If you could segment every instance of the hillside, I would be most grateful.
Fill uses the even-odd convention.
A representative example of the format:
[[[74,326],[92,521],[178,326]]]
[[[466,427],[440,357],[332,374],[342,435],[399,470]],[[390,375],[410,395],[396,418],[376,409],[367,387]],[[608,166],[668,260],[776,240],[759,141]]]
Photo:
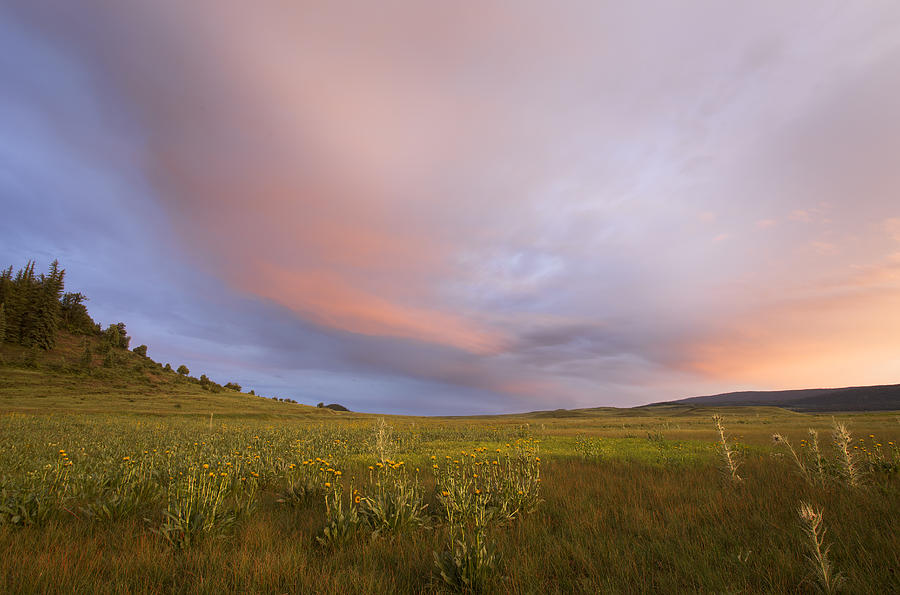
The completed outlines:
[[[881,385],[875,386],[774,391],[748,391],[724,393],[715,395],[686,398],[680,400],[651,404],[655,406],[675,404],[713,406],[774,406],[800,411],[818,412],[839,411],[865,411],[900,410],[900,385]]]
[[[0,412],[61,412],[65,411],[167,414],[193,414],[229,416],[285,416],[321,419],[352,414],[267,398],[227,388],[167,369],[161,364],[124,348],[112,348],[103,355],[102,337],[77,335],[61,330],[51,351],[34,350],[10,343],[0,343]],[[89,364],[84,357],[85,345],[92,351]]]

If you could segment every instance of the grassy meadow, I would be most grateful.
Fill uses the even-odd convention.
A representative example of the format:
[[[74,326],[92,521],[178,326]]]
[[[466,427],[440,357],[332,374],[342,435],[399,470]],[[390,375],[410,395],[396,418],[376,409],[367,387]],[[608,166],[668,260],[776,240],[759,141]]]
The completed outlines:
[[[900,584],[900,549],[897,540],[900,512],[900,413],[803,414],[777,408],[668,406],[543,412],[503,416],[435,418],[372,415],[305,406],[208,386],[125,350],[86,362],[80,356],[82,339],[63,335],[57,348],[30,362],[30,352],[13,345],[0,345],[0,592],[354,593],[457,592],[512,593],[730,593],[897,592]]]
[[[822,584],[798,510],[802,501],[823,512],[827,560],[840,575],[844,592],[883,593],[897,591],[900,551],[897,544],[900,420],[894,413],[840,415],[852,432],[851,454],[859,485],[849,486],[831,438],[833,418],[764,408],[706,409],[679,407],[541,413],[478,418],[410,418],[316,411],[305,407],[224,416],[157,405],[152,413],[81,412],[79,397],[56,396],[44,411],[24,407],[4,388],[0,421],[0,591],[7,592],[361,592],[613,593],[706,592],[729,593],[817,592]],[[711,415],[720,413],[740,481],[723,472],[720,441]],[[807,428],[818,428],[824,475],[803,475],[812,467]],[[788,449],[771,441],[776,431],[789,441],[805,467],[799,466]]]

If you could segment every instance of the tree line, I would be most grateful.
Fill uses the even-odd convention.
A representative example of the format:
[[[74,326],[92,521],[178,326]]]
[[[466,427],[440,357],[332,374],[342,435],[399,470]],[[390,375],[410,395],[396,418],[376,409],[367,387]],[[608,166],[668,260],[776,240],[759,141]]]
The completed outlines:
[[[36,274],[34,261],[30,261],[14,274],[12,265],[0,272],[0,343],[5,342],[46,350],[52,349],[56,344],[58,333],[61,329],[76,335],[101,336],[112,347],[128,348],[130,340],[123,322],[112,324],[105,330],[91,318],[85,305],[87,297],[79,292],[64,292],[65,270],[60,268],[58,260],[53,260],[47,273]]]
[[[81,292],[65,292],[65,270],[60,267],[58,260],[54,260],[47,273],[36,274],[34,261],[29,261],[14,274],[12,265],[0,271],[0,344],[5,342],[30,348],[30,359],[34,360],[36,350],[50,351],[56,345],[58,333],[62,330],[72,334],[85,337],[81,362],[82,368],[90,368],[93,354],[105,354],[104,367],[111,367],[121,358],[115,355],[115,349],[128,349],[131,339],[123,322],[111,324],[105,329],[91,318],[85,304],[89,299]],[[180,365],[177,369],[177,374],[199,383],[202,388],[214,392],[225,389],[241,392],[242,387],[233,381],[222,386],[210,380],[205,374],[198,379],[189,376],[190,372],[186,365]],[[147,358],[147,345],[139,345],[132,350],[136,355]],[[92,350],[87,337],[96,337],[100,339],[99,344]],[[167,371],[173,371],[169,363],[163,368]]]
[[[105,355],[103,367],[114,367],[121,358],[115,350],[129,348],[131,339],[123,322],[111,324],[105,329],[89,315],[85,302],[90,300],[81,292],[65,292],[65,270],[60,267],[58,260],[54,260],[46,273],[36,274],[34,261],[28,261],[25,266],[14,272],[12,265],[0,271],[0,343],[9,343],[31,348],[27,353],[31,365],[35,365],[37,349],[48,351],[54,348],[60,331],[85,337],[79,366],[90,370],[93,354]],[[218,392],[223,389],[241,392],[243,387],[233,381],[222,385],[211,380],[203,373],[199,379],[190,376],[190,370],[183,364],[174,370],[169,363],[162,368],[198,383],[203,388],[211,392]],[[140,345],[131,350],[137,355],[147,359],[147,345]],[[338,404],[325,405],[321,403],[317,406],[341,410],[347,410]],[[92,349],[88,337],[100,338],[99,344]],[[290,403],[297,403],[295,399],[271,397],[275,400]],[[252,389],[249,394],[256,395]]]

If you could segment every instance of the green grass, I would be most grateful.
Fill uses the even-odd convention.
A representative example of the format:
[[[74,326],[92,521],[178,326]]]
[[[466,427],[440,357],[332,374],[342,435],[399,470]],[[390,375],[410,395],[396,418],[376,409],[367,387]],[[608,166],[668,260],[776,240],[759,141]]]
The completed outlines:
[[[86,338],[60,332],[56,348],[49,352],[38,351],[36,367],[25,366],[29,350],[18,345],[0,344],[0,411],[44,413],[52,411],[66,411],[88,413],[103,413],[114,411],[132,414],[182,415],[199,415],[293,417],[321,419],[338,413],[331,410],[284,402],[225,389],[214,392],[202,388],[196,378],[181,376],[148,358],[120,349],[113,350],[117,363],[108,367],[103,365],[104,355],[94,353],[90,368],[85,369],[80,362],[84,340],[96,351],[101,341],[94,337]]]
[[[541,482],[537,509],[505,523],[488,522],[485,536],[501,558],[482,586],[487,593],[673,593],[815,593],[815,581],[797,508],[802,500],[823,509],[830,562],[846,577],[847,593],[896,592],[900,568],[896,519],[900,518],[900,453],[900,420],[897,413],[858,413],[837,415],[853,432],[854,455],[866,472],[863,488],[848,488],[834,474],[824,486],[806,483],[784,450],[771,444],[772,433],[784,434],[799,449],[808,427],[818,429],[824,453],[832,460],[831,415],[802,414],[775,408],[717,408],[678,406],[459,418],[385,417],[390,435],[376,443],[377,416],[304,407],[230,391],[212,393],[131,353],[122,367],[73,370],[64,351],[45,355],[36,369],[20,367],[17,353],[4,346],[0,371],[0,507],[27,501],[36,513],[33,522],[0,522],[0,592],[133,592],[390,593],[450,591],[435,570],[434,553],[447,550],[450,529],[443,507],[441,476],[431,465],[454,470],[454,461],[515,461],[521,444],[538,444]],[[325,548],[317,542],[326,524],[325,496],[338,488],[346,506],[352,506],[353,490],[372,495],[379,447],[420,485],[425,522],[375,535],[362,524],[346,543]],[[223,521],[187,547],[175,546],[160,533],[173,498],[184,497],[187,477],[222,486]],[[713,413],[721,414],[729,440],[741,459],[741,482],[724,481],[719,469]],[[290,502],[282,496],[290,485],[309,486]],[[517,472],[511,465],[501,470],[514,482]],[[391,498],[389,475],[381,486]],[[106,505],[109,515],[95,514]],[[480,472],[473,462],[467,472]]]

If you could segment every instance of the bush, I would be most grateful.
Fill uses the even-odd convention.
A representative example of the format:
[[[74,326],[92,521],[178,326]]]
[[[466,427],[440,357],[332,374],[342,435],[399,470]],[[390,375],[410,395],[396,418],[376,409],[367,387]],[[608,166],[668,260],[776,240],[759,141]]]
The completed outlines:
[[[116,366],[119,363],[118,358],[114,352],[110,350],[106,352],[102,363],[103,367],[108,368]]]
[[[84,346],[82,354],[79,362],[82,368],[90,368],[92,361],[92,354],[91,350],[90,345],[87,341],[84,341]]]
[[[238,384],[233,382],[230,382],[226,384],[225,383],[224,388],[235,391],[240,392],[242,387]]]
[[[148,349],[146,345],[139,345],[132,350],[134,353],[142,357],[146,357],[147,355],[147,349]]]
[[[178,367],[177,372],[179,374],[183,376],[186,376],[190,374],[190,370],[188,369],[186,365],[183,364]]]
[[[38,352],[36,346],[32,346],[31,348],[26,351],[23,357],[23,366],[30,368],[38,368]]]

